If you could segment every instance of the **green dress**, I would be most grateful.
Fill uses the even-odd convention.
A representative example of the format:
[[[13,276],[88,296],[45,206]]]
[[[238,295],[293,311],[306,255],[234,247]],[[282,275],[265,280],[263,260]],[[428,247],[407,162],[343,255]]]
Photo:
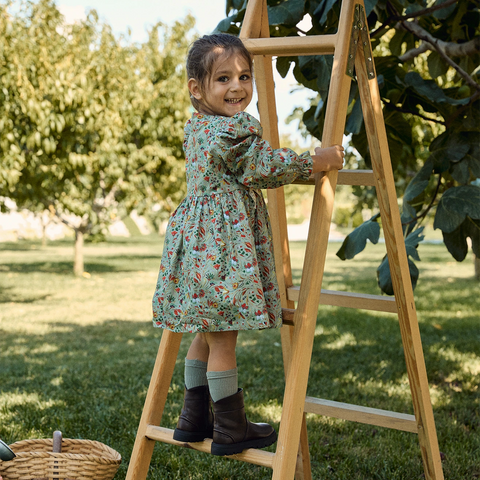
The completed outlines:
[[[240,112],[232,117],[214,116],[195,113],[185,126],[184,148],[186,161],[187,195],[170,218],[166,234],[159,275],[153,300],[153,321],[155,326],[178,332],[210,332],[232,330],[264,329],[281,326],[281,309],[278,285],[276,279],[271,230],[266,206],[260,188],[275,188],[291,183],[296,179],[308,179],[312,170],[312,160],[309,152],[299,155],[289,149],[272,149],[268,142],[262,140],[262,128],[257,120],[245,112]]]

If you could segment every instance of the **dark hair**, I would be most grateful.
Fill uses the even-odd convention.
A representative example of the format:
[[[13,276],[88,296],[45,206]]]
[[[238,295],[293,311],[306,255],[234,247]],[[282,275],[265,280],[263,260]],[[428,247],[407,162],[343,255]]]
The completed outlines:
[[[203,94],[205,86],[211,75],[213,66],[218,57],[225,53],[230,54],[234,52],[239,54],[247,60],[250,70],[252,70],[252,58],[249,52],[239,38],[233,35],[222,33],[206,35],[201,38],[196,40],[191,46],[187,56],[186,69],[188,79],[193,78],[198,82],[200,90]],[[195,109],[199,111],[200,102],[191,95],[191,102]]]

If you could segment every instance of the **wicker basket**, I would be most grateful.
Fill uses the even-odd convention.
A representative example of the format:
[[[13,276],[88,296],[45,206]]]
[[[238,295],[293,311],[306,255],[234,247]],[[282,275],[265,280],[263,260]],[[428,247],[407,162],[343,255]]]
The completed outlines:
[[[0,461],[0,475],[6,480],[112,480],[121,462],[121,455],[111,448],[97,441],[68,439],[62,439],[62,453],[52,453],[53,439],[36,439],[16,442],[9,446],[17,456],[12,460],[7,462]]]

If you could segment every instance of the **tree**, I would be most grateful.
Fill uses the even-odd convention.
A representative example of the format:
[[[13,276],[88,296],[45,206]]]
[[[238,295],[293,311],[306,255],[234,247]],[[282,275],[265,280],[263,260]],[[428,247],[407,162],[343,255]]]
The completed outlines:
[[[161,205],[166,213],[183,194],[185,186],[182,164],[183,126],[189,114],[190,103],[185,86],[185,71],[177,62],[186,55],[193,18],[188,16],[183,24],[178,22],[170,29],[159,23],[151,29],[147,43],[138,45],[129,43],[127,38],[115,38],[108,24],[100,24],[95,10],[91,11],[85,21],[68,26],[52,0],[41,0],[37,3],[22,1],[16,14],[8,14],[11,3],[1,6],[0,30],[1,34],[0,70],[2,87],[0,93],[0,153],[2,160],[0,171],[0,195],[14,200],[20,208],[48,209],[76,232],[74,274],[81,275],[84,269],[82,247],[85,235],[103,230],[116,216],[125,214],[135,208],[144,211],[154,204]]]
[[[473,254],[480,257],[480,93],[479,77],[480,71],[480,10],[478,1],[427,0],[365,0],[365,7],[370,33],[398,196],[403,197],[402,220],[413,286],[419,277],[414,261],[419,259],[417,249],[424,237],[422,233],[426,222],[434,214],[434,228],[441,229],[446,247],[457,261],[465,260],[468,250],[467,238],[471,239]],[[341,2],[326,0],[267,0],[271,36],[317,35],[334,33],[337,28]],[[332,56],[305,56],[300,57],[278,57],[276,68],[284,78],[293,65],[293,74],[299,83],[315,92],[311,107],[301,114],[306,131],[321,140],[328,95]],[[346,130],[352,151],[350,168],[369,168],[370,159],[357,85],[352,82]],[[337,254],[342,259],[351,258],[363,250],[367,238],[376,243],[380,233],[379,217],[377,213],[348,236]],[[238,34],[245,12],[246,0],[227,0],[227,18],[217,26],[218,30]],[[356,209],[375,208],[371,188],[355,187]],[[378,269],[379,286],[384,293],[393,294],[386,257]],[[305,33],[297,25],[307,14],[311,19],[312,27]]]

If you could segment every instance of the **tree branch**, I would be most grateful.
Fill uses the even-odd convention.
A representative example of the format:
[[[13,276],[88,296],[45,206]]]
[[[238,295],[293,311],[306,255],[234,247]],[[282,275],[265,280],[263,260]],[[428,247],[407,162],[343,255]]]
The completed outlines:
[[[435,4],[434,6],[420,10],[417,11],[407,15],[401,17],[401,20],[404,20],[421,16],[429,15],[435,11],[445,8],[453,4],[457,3],[457,0],[448,0],[443,3],[439,4]]]
[[[445,122],[440,120],[434,119],[426,116],[418,112],[419,111],[410,110],[400,107],[397,106],[393,103],[383,98],[382,101],[390,108],[399,112],[411,114],[419,117],[425,120],[440,124],[445,125]]]
[[[432,36],[432,35],[417,24],[413,22],[402,21],[400,24],[403,28],[411,33],[423,41],[429,43],[433,47],[432,49],[439,53],[446,63],[454,68],[457,72],[465,81],[465,82],[476,90],[480,91],[480,85],[473,80],[473,78],[456,63],[447,56],[445,49],[446,43]],[[480,42],[480,38],[478,37],[467,43],[469,44],[472,42]]]
[[[421,16],[429,15],[435,11],[445,8],[457,2],[457,0],[448,0],[441,4],[437,4],[431,7],[414,12],[405,16],[399,15],[397,11],[396,14],[389,17],[381,26],[371,33],[371,37],[378,35],[381,32],[383,32],[387,26],[397,22],[401,22],[411,18],[415,18]]]
[[[436,39],[439,48],[443,49],[446,55],[450,57],[467,56],[480,52],[480,37],[476,37],[469,41],[461,44],[450,42],[446,42]],[[398,58],[404,62],[409,60],[428,50],[437,50],[433,44],[424,40],[420,46],[410,50]],[[417,25],[413,24],[420,29],[422,28]]]

